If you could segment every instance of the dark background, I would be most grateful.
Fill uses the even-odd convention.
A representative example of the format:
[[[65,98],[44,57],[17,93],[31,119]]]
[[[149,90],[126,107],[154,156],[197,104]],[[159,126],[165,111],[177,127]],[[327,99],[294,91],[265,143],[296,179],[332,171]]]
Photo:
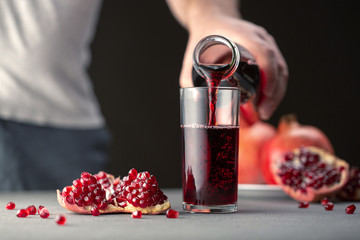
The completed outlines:
[[[179,124],[179,103],[178,80],[187,39],[187,33],[174,19],[164,1],[116,1],[104,0],[96,35],[92,45],[93,61],[89,71],[94,83],[95,90],[114,140],[111,152],[112,161],[108,170],[116,175],[125,175],[132,166],[140,170],[147,170],[156,176],[162,187],[181,187],[181,138]],[[317,126],[325,132],[333,144],[337,155],[353,164],[360,164],[357,153],[360,142],[358,138],[360,127],[359,107],[360,103],[358,71],[360,62],[359,58],[358,9],[344,1],[289,1],[243,0],[241,7],[244,18],[264,27],[276,40],[288,64],[290,73],[288,89],[285,98],[269,122],[275,126],[281,115],[288,113],[296,113],[301,123]]]

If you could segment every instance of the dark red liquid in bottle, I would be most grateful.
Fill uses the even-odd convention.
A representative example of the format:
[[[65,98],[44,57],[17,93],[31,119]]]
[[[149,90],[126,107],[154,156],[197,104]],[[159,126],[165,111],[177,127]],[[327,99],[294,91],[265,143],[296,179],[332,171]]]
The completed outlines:
[[[183,174],[182,178],[184,202],[189,204],[198,205],[222,205],[235,204],[237,201],[237,171],[238,165],[237,161],[238,157],[237,154],[239,130],[238,126],[193,126],[182,126],[183,142],[183,161]]]

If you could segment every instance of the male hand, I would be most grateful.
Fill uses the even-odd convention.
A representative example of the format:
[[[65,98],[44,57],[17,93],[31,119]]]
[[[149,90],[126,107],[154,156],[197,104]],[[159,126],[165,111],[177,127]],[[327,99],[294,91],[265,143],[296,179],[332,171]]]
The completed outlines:
[[[192,86],[191,74],[193,62],[193,51],[197,43],[206,36],[215,34],[227,37],[247,49],[255,58],[259,66],[261,75],[260,92],[259,100],[257,108],[260,118],[267,120],[273,113],[283,98],[286,90],[288,77],[288,69],[285,61],[273,37],[263,28],[252,23],[233,16],[217,15],[200,22],[194,21],[188,25],[189,37],[187,46],[184,57],[180,78],[180,87],[187,87]],[[241,111],[247,111],[252,106],[244,106]],[[244,114],[251,115],[254,113],[250,110]]]

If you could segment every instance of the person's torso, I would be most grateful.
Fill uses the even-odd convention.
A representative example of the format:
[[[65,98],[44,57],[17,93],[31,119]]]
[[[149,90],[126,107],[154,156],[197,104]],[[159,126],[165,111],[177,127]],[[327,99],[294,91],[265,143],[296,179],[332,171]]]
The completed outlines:
[[[9,119],[42,125],[79,128],[96,127],[102,126],[104,122],[86,70],[91,59],[89,47],[96,25],[98,15],[101,4],[101,0],[0,0],[0,118]]]

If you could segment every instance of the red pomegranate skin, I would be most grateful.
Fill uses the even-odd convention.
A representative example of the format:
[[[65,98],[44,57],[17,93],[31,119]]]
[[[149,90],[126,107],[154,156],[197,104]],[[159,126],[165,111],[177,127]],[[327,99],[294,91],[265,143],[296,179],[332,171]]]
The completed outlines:
[[[332,145],[328,138],[321,130],[316,127],[307,125],[302,125],[298,123],[294,115],[286,115],[281,118],[278,126],[278,130],[276,135],[269,140],[262,146],[261,151],[261,159],[262,171],[264,179],[267,184],[276,184],[271,170],[271,166],[275,161],[283,156],[283,154],[296,148],[303,146],[312,146],[317,147],[326,151],[334,155],[334,150]]]
[[[275,136],[276,132],[275,128],[272,125],[262,121],[259,121],[251,125],[244,121],[240,121],[239,142],[239,159],[238,166],[239,170],[238,179],[238,183],[249,184],[257,184],[264,183],[263,177],[261,171],[261,166],[260,151],[265,142]]]

